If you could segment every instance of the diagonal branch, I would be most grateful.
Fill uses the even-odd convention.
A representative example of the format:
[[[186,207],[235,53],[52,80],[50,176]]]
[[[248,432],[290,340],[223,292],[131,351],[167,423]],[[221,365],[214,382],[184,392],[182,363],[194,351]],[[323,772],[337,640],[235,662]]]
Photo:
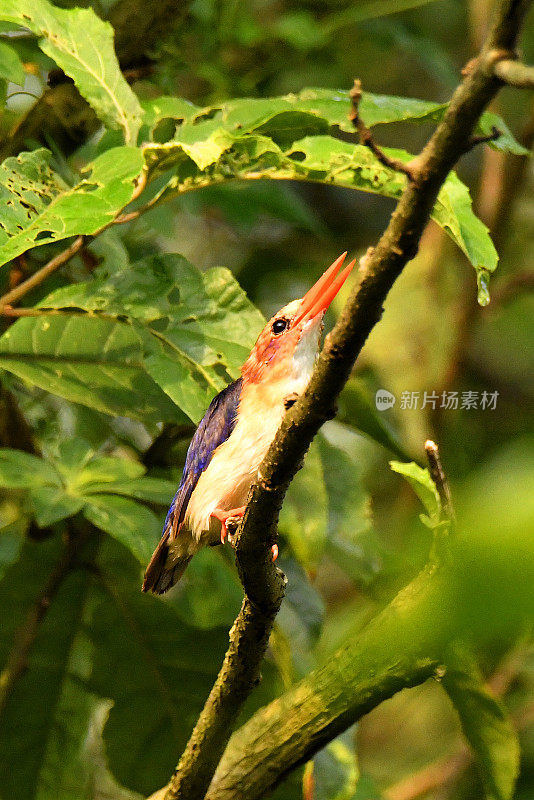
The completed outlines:
[[[269,631],[283,594],[283,577],[270,561],[269,546],[274,539],[278,515],[288,486],[320,426],[335,415],[336,401],[372,328],[380,319],[388,292],[406,264],[416,255],[420,240],[440,188],[456,161],[465,151],[479,117],[502,84],[492,71],[496,60],[508,52],[512,58],[521,25],[531,0],[500,0],[494,25],[481,51],[454,94],[444,118],[419,156],[411,162],[411,177],[383,236],[367,256],[362,281],[351,295],[332,333],[328,336],[306,392],[291,406],[259,470],[237,541],[237,563],[246,594],[241,612],[230,634],[230,647],[215,685],[169,786],[156,794],[166,800],[197,800],[204,797],[211,777],[231,733],[231,723],[235,720],[240,706],[253,687],[265,651]],[[259,797],[280,780],[281,769],[285,773],[308,758],[379,700],[397,691],[403,681],[422,681],[433,667],[432,655],[423,660],[419,651],[415,664],[422,669],[407,668],[390,685],[367,687],[361,702],[339,711],[334,718],[319,713],[315,726],[310,725],[296,750],[292,737],[284,741],[284,729],[276,734],[277,750],[272,738],[264,741],[262,753],[251,754],[257,769],[248,784],[247,800]],[[242,779],[239,762],[248,758],[246,738],[236,737],[242,746],[228,748],[209,792],[209,798],[241,797],[235,775]],[[343,689],[336,670],[333,684],[329,677],[328,688],[336,697]],[[282,704],[276,719],[280,724],[291,705]],[[300,683],[291,693],[298,695]],[[269,726],[273,738],[277,732]]]

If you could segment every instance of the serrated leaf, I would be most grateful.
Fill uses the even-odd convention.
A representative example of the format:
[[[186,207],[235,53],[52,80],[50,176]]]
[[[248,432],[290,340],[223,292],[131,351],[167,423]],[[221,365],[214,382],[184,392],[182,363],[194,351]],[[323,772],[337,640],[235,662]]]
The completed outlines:
[[[37,457],[19,450],[3,448],[0,451],[0,486],[7,488],[31,488],[37,485],[48,484],[54,486],[59,486],[61,482],[60,477],[52,465]]]
[[[143,342],[129,325],[114,320],[71,314],[73,315],[21,319],[0,338],[0,367],[52,393],[112,415],[127,416],[153,422],[164,420],[185,422],[187,418],[149,376],[143,362]]]
[[[170,604],[139,591],[139,567],[125,549],[108,539],[103,548],[99,564],[105,589],[95,610],[89,632],[96,650],[88,688],[100,696],[114,701],[103,733],[109,767],[121,783],[146,796],[163,785],[175,766],[176,756],[184,747],[217,673],[228,642],[227,628],[217,628],[204,632],[185,624]]]
[[[27,660],[26,668],[14,685],[0,716],[0,795],[11,800],[42,800],[52,796],[58,800],[70,800],[74,797],[85,796],[87,777],[81,765],[80,753],[88,734],[91,698],[78,687],[80,660],[78,656],[85,603],[92,580],[88,571],[77,569],[67,574],[41,623]],[[2,625],[0,629],[0,666],[4,666],[15,639],[61,555],[61,542],[58,536],[44,542],[26,542],[19,561],[10,568],[0,586],[0,602],[2,609]],[[91,551],[79,555],[87,558]],[[54,794],[48,794],[52,785]]]
[[[105,152],[87,167],[81,180],[71,189],[49,165],[51,153],[43,148],[6,159],[0,166],[0,266],[31,248],[81,234],[92,234],[113,220],[117,214],[132,198],[135,188],[135,181],[144,165],[142,153],[134,147],[118,147]]]
[[[16,51],[6,42],[0,41],[0,78],[10,81],[20,86],[24,85],[25,79],[25,74],[23,65]]]
[[[480,772],[486,800],[510,800],[513,794],[515,783],[519,770],[519,761],[520,751],[517,733],[503,703],[488,692],[476,664],[466,653],[456,653],[448,667],[442,682],[459,716],[464,734],[472,749]]]
[[[122,129],[126,144],[135,144],[141,121],[141,108],[137,99],[122,75],[113,47],[113,30],[110,24],[101,20],[91,8],[61,9],[44,0],[33,0],[29,6],[23,6],[16,0],[3,0],[0,6],[0,18],[27,28],[40,37],[40,48],[56,62],[61,69],[73,79],[80,93],[90,104],[99,118],[110,128]]]
[[[144,567],[148,563],[160,537],[162,525],[157,516],[146,507],[129,498],[106,494],[93,494],[81,500],[84,515],[89,521],[127,547]]]
[[[416,462],[403,463],[395,461],[390,461],[390,466],[393,471],[404,476],[408,481],[423,504],[429,516],[432,528],[440,523],[441,511],[441,502],[439,494],[435,485],[429,473],[428,469],[420,467]]]
[[[63,315],[19,320],[0,339],[0,366],[67,398],[112,413],[148,419],[184,421],[184,411],[195,423],[201,419],[212,397],[237,376],[263,323],[263,318],[250,302],[228,270],[217,268],[202,273],[180,256],[168,254],[148,258],[108,278],[100,277],[87,283],[73,285],[57,291],[42,301],[41,306],[56,309],[78,309],[82,312],[67,312]]]

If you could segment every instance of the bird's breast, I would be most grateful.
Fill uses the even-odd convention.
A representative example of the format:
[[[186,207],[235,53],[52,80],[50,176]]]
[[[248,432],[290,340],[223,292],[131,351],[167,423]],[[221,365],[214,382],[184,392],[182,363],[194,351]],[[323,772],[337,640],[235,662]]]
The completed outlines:
[[[199,479],[190,499],[185,517],[185,524],[197,540],[205,542],[216,541],[220,534],[220,524],[210,516],[215,508],[227,510],[245,505],[250,487],[256,476],[257,470],[274,438],[285,412],[284,397],[291,393],[292,388],[284,385],[255,385],[243,387],[236,424],[229,438],[216,449],[208,466]]]

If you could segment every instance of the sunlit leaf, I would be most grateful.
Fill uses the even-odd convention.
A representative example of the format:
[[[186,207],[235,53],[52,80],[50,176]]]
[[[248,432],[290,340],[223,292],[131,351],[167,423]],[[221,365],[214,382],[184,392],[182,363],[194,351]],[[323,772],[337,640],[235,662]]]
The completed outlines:
[[[217,268],[202,273],[180,256],[169,254],[146,259],[108,278],[100,277],[86,283],[71,285],[52,294],[41,303],[42,308],[69,309],[65,314],[21,319],[0,338],[0,366],[57,394],[107,412],[156,421],[163,420],[184,421],[185,414],[196,422],[201,419],[212,397],[237,376],[263,323],[263,318],[250,302],[228,270]]]
[[[89,165],[81,180],[71,188],[63,180],[49,165],[51,153],[43,148],[6,159],[0,166],[0,264],[4,264],[29,249],[80,234],[92,234],[113,220],[117,213],[132,199],[136,179],[144,166],[141,152],[133,147],[118,147],[105,152]]]
[[[413,462],[405,463],[390,461],[390,466],[392,470],[404,476],[410,484],[426,509],[429,519],[432,524],[431,527],[439,524],[441,515],[441,500],[435,484],[430,475],[428,469],[424,468]]]
[[[10,45],[3,41],[0,41],[0,78],[10,81],[20,86],[24,84],[25,78],[25,74],[23,65],[17,53]]]
[[[0,19],[15,23],[29,29],[39,37],[42,50],[55,61],[62,70],[73,79],[80,93],[91,105],[99,118],[109,127],[122,129],[127,144],[134,144],[141,121],[141,106],[122,75],[113,47],[113,30],[109,23],[102,21],[91,8],[61,9],[44,0],[32,0],[31,6],[23,6],[15,0],[2,0],[0,7]]]

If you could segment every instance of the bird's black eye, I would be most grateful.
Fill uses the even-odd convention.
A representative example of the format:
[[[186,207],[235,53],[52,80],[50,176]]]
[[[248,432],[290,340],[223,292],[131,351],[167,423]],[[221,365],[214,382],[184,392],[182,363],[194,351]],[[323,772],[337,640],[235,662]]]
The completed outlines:
[[[272,331],[274,335],[279,335],[285,331],[286,331],[289,325],[289,321],[285,318],[281,318],[274,321],[272,325]]]

